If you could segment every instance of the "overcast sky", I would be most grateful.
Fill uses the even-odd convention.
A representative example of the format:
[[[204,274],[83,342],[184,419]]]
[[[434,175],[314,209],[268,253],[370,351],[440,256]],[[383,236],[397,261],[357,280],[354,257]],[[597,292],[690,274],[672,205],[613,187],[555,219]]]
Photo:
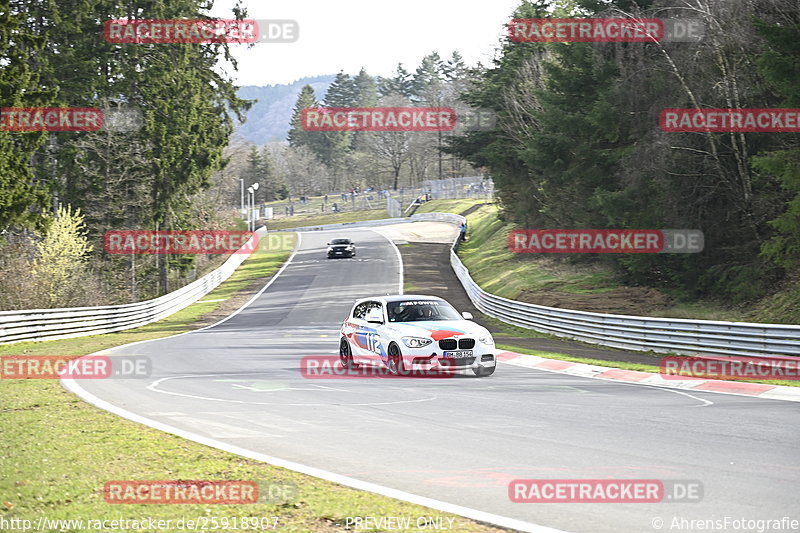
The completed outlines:
[[[265,85],[291,82],[306,76],[335,73],[341,70],[354,75],[363,65],[371,75],[389,76],[399,61],[409,70],[413,71],[423,56],[436,49],[445,59],[457,48],[469,66],[479,61],[488,64],[508,21],[520,0],[395,0],[391,2],[376,0],[245,0],[249,19],[292,19],[298,21],[300,32],[299,39],[293,43],[259,43],[248,49],[243,45],[231,45],[239,64],[239,71],[233,75],[238,85]],[[212,16],[231,19],[232,0],[217,0]]]

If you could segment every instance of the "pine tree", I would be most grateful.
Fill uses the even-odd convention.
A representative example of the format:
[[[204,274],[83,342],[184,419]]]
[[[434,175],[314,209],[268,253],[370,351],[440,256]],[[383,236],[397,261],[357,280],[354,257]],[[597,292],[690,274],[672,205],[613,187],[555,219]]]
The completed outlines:
[[[411,89],[415,100],[420,101],[424,101],[429,100],[430,92],[440,92],[443,90],[444,66],[438,52],[434,52],[425,56],[416,70],[411,82]]]
[[[290,127],[287,138],[291,147],[306,146],[313,150],[318,149],[320,144],[319,135],[315,132],[306,131],[301,123],[302,111],[305,109],[319,107],[319,103],[316,98],[313,87],[306,85],[302,87],[295,104],[290,122]]]
[[[354,79],[356,92],[355,105],[358,107],[369,107],[376,106],[378,102],[378,91],[376,82],[374,78],[368,74],[363,67]]]
[[[452,54],[450,59],[443,65],[443,73],[446,79],[450,82],[458,81],[465,78],[468,70],[461,54],[456,49]]]
[[[413,91],[413,84],[410,73],[403,67],[402,63],[398,63],[394,76],[390,78],[380,78],[378,82],[378,89],[381,97],[389,96],[393,94],[408,98],[412,97]]]
[[[325,107],[355,107],[357,99],[357,88],[353,79],[347,74],[340,71],[336,76],[334,80],[329,87],[324,98],[324,103]]]

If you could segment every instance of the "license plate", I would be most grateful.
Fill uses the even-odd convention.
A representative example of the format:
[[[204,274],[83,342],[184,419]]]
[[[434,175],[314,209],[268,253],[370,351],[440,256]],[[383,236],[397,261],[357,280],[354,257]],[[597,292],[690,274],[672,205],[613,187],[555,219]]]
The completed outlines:
[[[443,351],[443,358],[452,358],[456,359],[472,357],[474,352],[471,350],[463,350],[459,351]]]

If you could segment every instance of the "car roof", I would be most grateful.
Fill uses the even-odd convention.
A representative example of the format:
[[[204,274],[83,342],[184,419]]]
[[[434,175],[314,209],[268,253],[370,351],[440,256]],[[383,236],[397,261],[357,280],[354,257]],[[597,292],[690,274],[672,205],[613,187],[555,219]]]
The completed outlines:
[[[416,295],[412,294],[410,295],[385,295],[359,299],[356,303],[356,305],[365,301],[372,301],[376,300],[386,302],[386,303],[400,301],[417,300],[446,301],[443,299],[435,296],[425,295]]]

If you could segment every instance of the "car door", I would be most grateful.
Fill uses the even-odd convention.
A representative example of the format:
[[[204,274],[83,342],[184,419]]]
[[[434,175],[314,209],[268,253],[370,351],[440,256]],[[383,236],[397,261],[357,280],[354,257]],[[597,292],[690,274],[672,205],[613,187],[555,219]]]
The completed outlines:
[[[348,339],[350,343],[352,353],[354,360],[363,355],[367,346],[364,337],[366,325],[365,317],[367,309],[368,302],[362,302],[354,307],[351,315],[348,321],[349,325]]]
[[[386,357],[386,342],[381,332],[384,327],[384,324],[372,323],[367,321],[367,316],[377,314],[385,324],[385,316],[386,317],[383,303],[379,301],[368,301],[365,312],[364,319],[363,337],[364,349],[362,353],[362,358],[373,363],[378,363]]]

